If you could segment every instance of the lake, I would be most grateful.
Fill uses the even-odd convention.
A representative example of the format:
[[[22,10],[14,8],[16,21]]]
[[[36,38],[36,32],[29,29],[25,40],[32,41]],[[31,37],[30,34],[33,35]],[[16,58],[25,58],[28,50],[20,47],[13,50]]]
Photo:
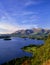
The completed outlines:
[[[42,40],[36,40],[25,38],[27,39],[21,38],[15,37],[17,38],[12,38],[12,40],[6,40],[0,39],[0,65],[3,63],[4,63],[16,58],[20,58],[26,56],[31,57],[33,55],[31,53],[23,51],[21,48],[25,46],[27,46],[31,44],[38,45],[44,44],[44,41]]]

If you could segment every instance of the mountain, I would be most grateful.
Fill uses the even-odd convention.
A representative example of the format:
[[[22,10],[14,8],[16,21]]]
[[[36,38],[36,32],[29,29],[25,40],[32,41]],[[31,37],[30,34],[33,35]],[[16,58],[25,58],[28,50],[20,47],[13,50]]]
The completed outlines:
[[[35,28],[31,29],[21,30],[19,30],[11,34],[15,36],[20,36],[25,35],[23,36],[34,35],[48,35],[50,32],[50,30],[48,29]]]
[[[11,36],[11,34],[0,34],[0,39],[5,38],[10,38]]]

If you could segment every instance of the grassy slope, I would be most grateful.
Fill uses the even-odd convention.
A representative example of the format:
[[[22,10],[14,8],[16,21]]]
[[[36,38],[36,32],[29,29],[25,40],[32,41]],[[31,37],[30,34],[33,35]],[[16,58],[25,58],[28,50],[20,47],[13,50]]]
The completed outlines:
[[[31,61],[31,65],[41,65],[49,59],[50,59],[50,37],[49,35],[47,40],[46,40],[44,45],[38,48],[36,47],[28,47],[25,49],[23,50],[30,52],[32,52],[34,56],[35,57],[32,57]]]

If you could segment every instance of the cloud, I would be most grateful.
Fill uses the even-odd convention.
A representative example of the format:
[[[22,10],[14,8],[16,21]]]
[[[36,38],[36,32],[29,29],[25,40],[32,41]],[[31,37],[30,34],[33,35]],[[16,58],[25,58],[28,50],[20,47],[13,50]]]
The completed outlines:
[[[0,34],[5,34],[9,33],[9,34],[14,32],[18,30],[25,29],[29,28],[27,29],[31,28],[32,25],[27,25],[29,24],[25,25],[19,25],[21,26],[18,25],[14,26],[10,24],[4,23],[0,23]]]
[[[25,6],[34,5],[38,3],[30,1],[26,3],[25,2]]]
[[[14,32],[18,30],[25,29],[38,28],[38,25],[33,24],[32,26],[32,24],[28,25],[29,24],[26,25],[24,24],[20,26],[13,26],[5,24],[3,24],[1,25],[0,23],[0,34],[9,34]]]
[[[34,12],[30,12],[26,11],[28,12],[24,12],[20,15],[29,15],[34,14]]]
[[[10,16],[4,9],[0,9],[0,14],[1,12],[0,19],[0,33],[5,33],[3,34],[7,33],[11,33],[19,29],[16,23],[16,27],[15,24],[15,19]]]
[[[10,10],[8,10],[9,8],[7,7],[7,10],[6,9],[4,9],[4,6],[2,5],[2,2],[0,6],[3,6],[0,8],[0,33],[11,33],[17,30],[21,30],[21,29],[33,28],[33,27],[36,27],[37,28],[38,26],[34,24],[34,25],[32,21],[37,21],[38,20],[37,12],[33,12],[33,11],[27,11],[27,10],[24,10],[22,9],[19,11],[19,8],[17,6],[16,11],[15,8],[13,7],[13,10],[10,8]],[[22,6],[20,6],[20,8],[34,4],[37,4],[37,2],[35,0],[25,0],[25,3],[24,0],[21,1],[21,3],[18,2],[19,5],[22,3]],[[12,13],[7,11],[12,11]],[[14,13],[14,12],[16,12]],[[23,1],[23,2],[22,1]],[[23,2],[24,2],[24,3]],[[11,4],[12,5],[12,4]],[[8,6],[9,6],[9,5]],[[18,11],[17,10],[18,10]],[[19,22],[18,21],[19,21]],[[20,25],[19,25],[20,24]]]
[[[31,14],[27,16],[26,14],[26,18],[23,19],[22,24],[29,24],[27,23],[32,24],[35,22],[39,21],[40,17],[38,14],[39,13],[33,13],[35,14]]]
[[[35,24],[35,25],[32,26],[35,28],[39,28],[39,26]]]
[[[1,20],[0,20],[0,29],[1,30],[0,33],[4,33],[5,34],[5,33],[11,33],[17,31],[17,30],[26,29],[28,28],[29,29],[30,28],[36,27],[36,28],[39,26],[35,25],[30,22],[33,20],[32,18],[38,18],[35,15],[33,16],[32,17],[30,16],[30,21],[27,19],[27,20],[24,20],[24,24],[20,25],[14,22],[13,22],[13,20],[15,21],[14,19],[11,19],[11,17],[8,15],[8,13],[5,12],[5,14],[1,16]],[[36,14],[34,12],[24,12],[21,14],[23,18],[23,16],[25,16],[25,15],[27,16],[27,15]],[[26,25],[25,23],[29,23],[29,24]],[[35,17],[34,17],[35,16]],[[31,20],[32,19],[32,20]],[[22,22],[21,22],[22,23]],[[30,23],[31,23],[31,24]]]
[[[11,14],[14,16],[24,16],[31,15],[35,14],[35,12],[29,11],[21,11],[18,13]]]
[[[36,5],[43,3],[43,0],[28,0],[25,2],[25,6]]]
[[[38,21],[40,18],[40,16],[38,15],[33,15],[29,18],[34,21]]]
[[[21,28],[24,29],[30,29],[35,28],[39,28],[38,24],[28,24],[26,25],[25,24],[21,25]]]
[[[24,24],[34,22],[39,20],[40,16],[39,18],[39,13],[38,12],[30,11],[23,11],[17,14],[12,15],[14,16],[18,23],[21,24],[19,23]],[[18,21],[19,21],[20,22],[18,22]]]
[[[11,24],[4,23],[0,23],[0,28],[1,32],[0,30],[1,33],[3,29],[3,34],[4,32],[7,33],[11,33],[19,29],[18,28],[18,27],[10,25]]]

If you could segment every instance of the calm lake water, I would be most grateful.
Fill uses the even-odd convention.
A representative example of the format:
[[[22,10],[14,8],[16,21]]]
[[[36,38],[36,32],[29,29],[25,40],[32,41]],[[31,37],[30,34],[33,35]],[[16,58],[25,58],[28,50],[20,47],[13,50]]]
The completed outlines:
[[[15,58],[20,58],[26,56],[31,57],[33,55],[30,53],[26,52],[21,49],[22,47],[27,46],[31,44],[39,45],[44,44],[44,41],[42,40],[35,40],[26,38],[26,40],[22,38],[12,38],[12,40],[8,40],[10,41],[6,40],[0,39],[0,65],[5,62],[9,61]]]

